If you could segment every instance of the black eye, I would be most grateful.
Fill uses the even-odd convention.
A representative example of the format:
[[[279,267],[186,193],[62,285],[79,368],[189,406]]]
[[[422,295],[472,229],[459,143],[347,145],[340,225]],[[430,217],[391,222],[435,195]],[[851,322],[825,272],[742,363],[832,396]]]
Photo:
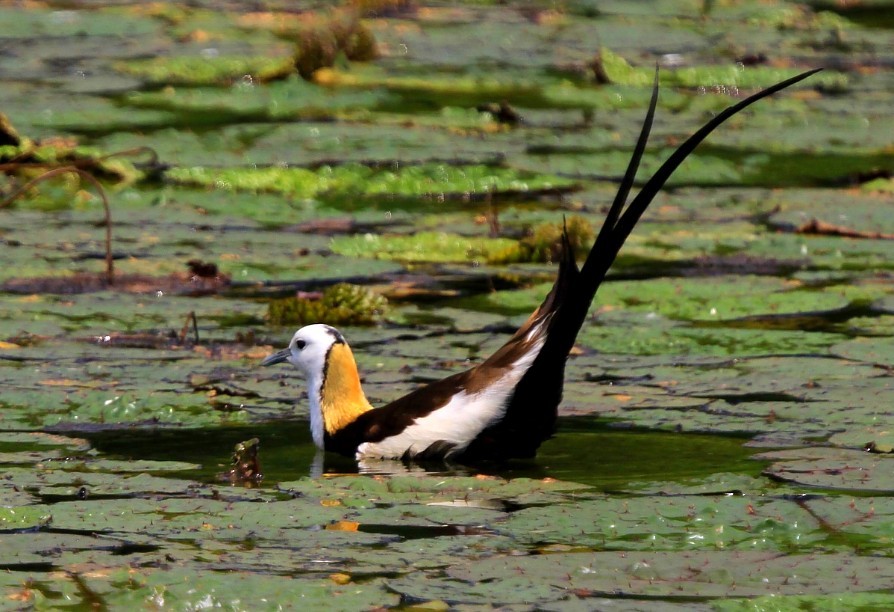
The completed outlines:
[[[306,346],[306,342],[302,340],[297,340],[295,343],[295,347],[299,350],[301,350]]]

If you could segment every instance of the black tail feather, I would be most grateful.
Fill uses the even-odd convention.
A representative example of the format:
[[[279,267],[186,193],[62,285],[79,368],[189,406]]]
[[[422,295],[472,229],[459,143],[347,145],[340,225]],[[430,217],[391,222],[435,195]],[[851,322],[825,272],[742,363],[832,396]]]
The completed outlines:
[[[815,68],[769,87],[722,111],[678,147],[645,184],[626,209],[624,207],[645,149],[652,124],[658,96],[658,76],[657,71],[650,105],[630,161],[604,223],[582,268],[578,271],[567,235],[563,236],[563,254],[556,283],[540,308],[540,312],[552,312],[547,337],[542,349],[516,387],[503,419],[485,430],[465,452],[470,459],[479,456],[529,457],[534,455],[540,444],[552,434],[562,396],[565,362],[586,317],[595,294],[624,243],[640,218],[667,180],[679,166],[711,132],[735,114],[754,103],[811,76],[820,70]]]
[[[658,77],[657,70],[651,103],[636,147],[609,213],[581,270],[578,288],[573,303],[565,303],[561,317],[563,324],[568,326],[567,334],[558,334],[557,342],[570,350],[598,289],[629,235],[647,208],[672,174],[709,134],[731,117],[752,104],[811,76],[822,69],[813,69],[790,78],[762,90],[722,111],[680,145],[649,179],[623,212],[621,208],[631,188],[650,131],[658,93]]]
[[[613,240],[615,225],[626,203],[648,141],[657,105],[659,90],[659,72],[656,68],[650,104],[640,132],[639,137],[614,200],[608,212],[598,235],[587,257],[582,270],[583,274],[590,274],[599,260],[599,254],[603,251],[606,244]],[[596,286],[593,290],[595,296]]]
[[[752,104],[762,99],[805,79],[823,69],[819,68],[805,72],[766,88],[734,105],[728,107],[712,119],[680,145],[652,176],[643,187],[631,203],[614,228],[614,243],[611,248],[611,256],[603,265],[606,272],[622,246],[644,212],[668,179],[679,166],[697,147],[707,136],[728,119]]]

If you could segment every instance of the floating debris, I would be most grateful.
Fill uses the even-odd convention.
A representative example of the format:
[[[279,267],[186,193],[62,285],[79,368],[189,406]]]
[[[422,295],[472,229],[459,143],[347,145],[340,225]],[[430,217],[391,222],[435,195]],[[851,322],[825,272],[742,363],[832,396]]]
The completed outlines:
[[[235,445],[232,457],[232,468],[227,472],[218,475],[218,479],[228,481],[232,484],[241,484],[250,488],[260,483],[263,478],[259,456],[260,443],[258,438],[252,438]]]

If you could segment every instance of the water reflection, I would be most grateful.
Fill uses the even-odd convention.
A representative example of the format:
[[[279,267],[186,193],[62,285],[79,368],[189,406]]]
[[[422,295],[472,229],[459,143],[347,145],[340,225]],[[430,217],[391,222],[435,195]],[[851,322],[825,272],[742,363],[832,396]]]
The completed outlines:
[[[308,476],[313,479],[329,476],[352,474],[360,474],[374,476],[412,475],[421,476],[470,476],[478,473],[472,467],[442,462],[422,464],[402,461],[397,459],[369,458],[358,460],[322,452],[317,450],[310,464]]]
[[[469,476],[475,473],[470,467],[442,462],[422,464],[404,462],[392,459],[363,459],[357,461],[357,471],[362,474],[373,475],[410,475],[425,476],[430,475]]]

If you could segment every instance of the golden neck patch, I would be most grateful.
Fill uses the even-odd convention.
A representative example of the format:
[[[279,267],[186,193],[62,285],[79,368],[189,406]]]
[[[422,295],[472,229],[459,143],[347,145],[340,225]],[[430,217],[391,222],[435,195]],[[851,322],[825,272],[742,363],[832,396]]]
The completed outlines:
[[[326,433],[332,435],[355,420],[358,416],[372,408],[362,390],[357,366],[350,348],[345,343],[335,343],[329,350],[321,393],[320,404]]]

